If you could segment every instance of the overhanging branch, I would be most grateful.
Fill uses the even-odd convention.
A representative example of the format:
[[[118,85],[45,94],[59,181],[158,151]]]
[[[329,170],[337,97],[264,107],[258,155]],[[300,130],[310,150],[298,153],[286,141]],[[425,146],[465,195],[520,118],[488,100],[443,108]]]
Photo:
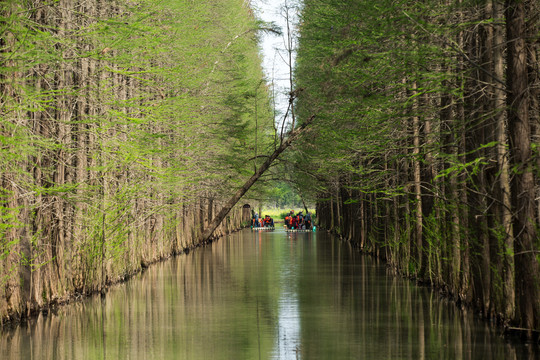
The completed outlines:
[[[288,148],[305,130],[308,125],[312,122],[316,115],[312,115],[308,120],[299,127],[291,131],[288,136],[257,170],[232,197],[223,207],[206,228],[201,235],[202,242],[205,242],[209,240],[215,230],[234,206],[251,187],[264,173],[272,164],[284,150]]]

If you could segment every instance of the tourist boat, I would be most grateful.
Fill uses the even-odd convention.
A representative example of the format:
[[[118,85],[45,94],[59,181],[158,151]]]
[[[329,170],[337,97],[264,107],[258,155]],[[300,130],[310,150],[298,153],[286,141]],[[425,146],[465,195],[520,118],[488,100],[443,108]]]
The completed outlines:
[[[285,228],[285,231],[288,232],[315,232],[316,228],[315,226],[309,229],[288,229],[284,224]]]
[[[268,230],[273,230],[276,228],[273,226],[267,226],[263,227],[251,227],[252,231],[261,231],[265,230],[270,231]]]

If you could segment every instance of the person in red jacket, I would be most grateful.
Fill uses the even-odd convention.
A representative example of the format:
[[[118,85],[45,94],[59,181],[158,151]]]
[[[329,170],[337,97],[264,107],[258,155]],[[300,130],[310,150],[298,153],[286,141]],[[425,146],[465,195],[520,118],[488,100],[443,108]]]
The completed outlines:
[[[272,218],[268,215],[265,215],[264,222],[264,226],[267,227],[274,227],[274,222]]]
[[[297,229],[298,227],[298,218],[296,216],[292,216],[291,224],[291,228],[293,229]]]

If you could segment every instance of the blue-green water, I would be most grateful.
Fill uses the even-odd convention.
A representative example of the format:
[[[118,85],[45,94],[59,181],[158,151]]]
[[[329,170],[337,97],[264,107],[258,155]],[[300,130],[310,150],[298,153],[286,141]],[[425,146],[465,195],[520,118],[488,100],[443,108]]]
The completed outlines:
[[[335,239],[322,232],[313,233],[257,232],[245,230],[220,240],[209,246],[150,267],[147,271],[126,283],[113,288],[102,298],[98,296],[66,306],[46,316],[41,316],[13,330],[3,330],[0,340],[0,358],[5,359],[335,359],[537,359],[535,349],[525,345],[510,345],[500,336],[499,331],[478,320],[469,312],[463,312],[431,291],[389,274],[385,266],[370,257],[359,254],[346,243]]]

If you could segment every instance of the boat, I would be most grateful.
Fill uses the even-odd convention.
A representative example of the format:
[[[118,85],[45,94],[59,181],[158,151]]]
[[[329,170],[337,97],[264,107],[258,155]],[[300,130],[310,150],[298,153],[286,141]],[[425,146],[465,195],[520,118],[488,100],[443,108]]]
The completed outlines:
[[[276,228],[273,226],[267,226],[265,227],[252,227],[251,230],[254,231],[273,230]]]
[[[316,231],[316,227],[314,225],[312,228],[308,229],[291,229],[285,228],[285,231],[288,232],[314,232]]]

